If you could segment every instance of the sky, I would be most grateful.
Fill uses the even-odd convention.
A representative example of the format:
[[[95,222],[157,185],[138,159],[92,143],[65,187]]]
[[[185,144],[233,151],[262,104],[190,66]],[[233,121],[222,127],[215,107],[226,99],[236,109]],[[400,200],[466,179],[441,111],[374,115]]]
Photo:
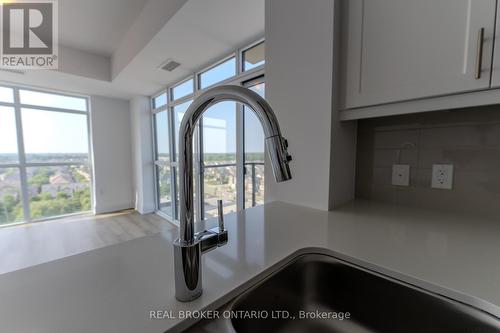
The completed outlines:
[[[25,151],[27,154],[38,153],[88,153],[88,142],[87,119],[86,115],[57,112],[28,109],[22,109],[22,114],[23,130]]]
[[[0,153],[17,153],[17,137],[15,125],[15,118],[14,109],[9,107],[0,106]]]
[[[34,108],[21,108],[22,123],[25,151],[28,154],[51,153],[88,153],[88,141],[87,118],[86,114],[78,114],[38,110]],[[87,108],[85,99],[36,92],[25,90],[20,90],[20,99],[23,104],[34,104],[49,107],[56,107],[83,111]],[[17,153],[17,134],[14,107],[0,106],[0,153]],[[12,88],[0,88],[0,101],[12,102]]]

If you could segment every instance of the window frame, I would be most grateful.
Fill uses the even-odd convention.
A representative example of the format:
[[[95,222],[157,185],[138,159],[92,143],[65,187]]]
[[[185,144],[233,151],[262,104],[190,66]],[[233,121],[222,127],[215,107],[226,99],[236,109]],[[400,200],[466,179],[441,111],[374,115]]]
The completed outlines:
[[[167,106],[174,103],[177,104],[181,101],[185,101],[190,96],[192,96],[197,89],[196,88],[197,83],[193,77],[189,75],[189,77],[183,79],[179,81],[177,81],[173,84],[169,86],[166,90],[164,90],[167,94]],[[173,92],[174,88],[176,88],[181,85],[193,79],[192,90],[193,92],[183,96],[176,98]]]
[[[154,110],[152,109],[158,110],[164,108],[168,105],[169,100],[168,99],[169,96],[166,91],[160,91],[160,92],[151,97],[151,109]],[[166,103],[163,105],[159,107],[156,107],[155,102],[156,99],[162,95],[163,94],[165,94],[166,98]]]
[[[0,81],[0,86],[13,89],[13,103],[0,101],[0,106],[10,107],[14,109],[15,117],[16,134],[18,159],[18,163],[0,164],[0,168],[18,168],[20,177],[21,200],[24,218],[23,221],[4,224],[0,225],[0,228],[15,225],[33,223],[57,219],[64,217],[81,215],[91,212],[95,209],[95,192],[93,158],[93,151],[91,131],[91,113],[90,96],[74,93],[15,84]],[[87,163],[74,161],[72,162],[26,162],[25,142],[23,132],[22,109],[31,109],[51,112],[55,112],[84,115],[86,118],[88,154]],[[39,218],[32,218],[30,210],[30,205],[28,187],[29,189],[27,169],[31,167],[52,167],[55,166],[84,166],[88,167],[90,179],[89,183],[90,189],[90,200],[91,210]],[[76,98],[85,99],[86,111],[53,107],[40,106],[31,104],[22,104],[20,98],[20,90],[24,90]]]
[[[239,52],[238,56],[240,60],[240,66],[239,71],[242,73],[253,73],[251,72],[261,69],[259,68],[266,65],[257,66],[251,69],[245,70],[244,67],[244,52],[251,49],[256,46],[260,44],[265,43],[265,39],[263,38],[262,38],[248,45],[244,48],[240,49]]]
[[[224,84],[224,82],[229,82],[233,80],[240,73],[239,68],[239,63],[240,61],[239,56],[239,52],[233,52],[228,55],[220,60],[208,66],[197,72],[196,76],[197,82],[196,81],[195,91],[200,91],[207,90],[213,87]],[[235,74],[229,77],[217,82],[207,86],[205,88],[201,88],[201,76],[206,73],[215,68],[227,62],[234,58],[235,60],[235,65],[234,72]]]
[[[175,136],[175,130],[174,107],[195,99],[201,94],[214,87],[222,85],[235,85],[244,86],[247,82],[259,79],[264,81],[265,73],[265,64],[243,72],[243,52],[265,41],[262,37],[233,51],[192,73],[188,76],[174,82],[153,95],[150,99],[152,120],[151,124],[153,144],[155,209],[156,213],[174,224],[179,225],[178,217],[179,207],[177,200],[177,165],[176,153],[178,140]],[[171,165],[171,179],[172,217],[161,211],[159,204],[159,192],[156,165],[162,165],[157,154],[155,114],[167,110],[168,113],[171,163],[162,163]],[[195,131],[193,143],[194,163],[194,184],[196,200],[195,221],[204,220],[203,169],[211,166],[204,166],[202,153],[203,141],[203,136],[201,132],[202,119],[200,119]],[[244,209],[245,200],[244,195],[244,157],[243,144],[244,136],[242,111],[243,106],[237,102],[236,117],[237,126],[236,161],[237,174],[237,211]],[[235,57],[235,75],[200,90],[200,75],[217,66]],[[173,88],[192,79],[193,81],[193,93],[173,100],[172,95]],[[154,109],[154,98],[162,94],[167,92],[167,105],[160,108]]]

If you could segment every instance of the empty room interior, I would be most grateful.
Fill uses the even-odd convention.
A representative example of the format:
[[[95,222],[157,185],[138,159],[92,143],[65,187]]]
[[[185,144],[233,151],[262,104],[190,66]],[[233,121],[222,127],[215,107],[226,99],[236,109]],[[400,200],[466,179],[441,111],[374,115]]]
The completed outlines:
[[[353,333],[500,333],[500,1],[491,0],[0,0],[0,333],[134,333],[193,332],[208,333],[280,332]]]

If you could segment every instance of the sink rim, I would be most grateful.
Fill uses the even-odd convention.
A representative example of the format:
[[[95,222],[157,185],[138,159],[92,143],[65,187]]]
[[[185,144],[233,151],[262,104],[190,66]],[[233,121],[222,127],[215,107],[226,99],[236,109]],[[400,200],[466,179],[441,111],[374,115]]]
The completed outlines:
[[[443,297],[448,300],[453,302],[457,302],[484,312],[500,320],[500,307],[492,303],[478,297],[447,287],[412,276],[381,265],[375,264],[324,248],[314,247],[307,247],[297,251],[283,260],[285,262],[277,268],[273,269],[265,278],[270,277],[289,264],[293,262],[296,258],[309,254],[316,254],[329,256],[348,265],[393,281],[407,285],[427,293],[438,296]],[[264,279],[260,279],[250,286],[245,288],[237,294],[238,296],[259,283]]]
[[[312,260],[315,261],[314,256],[319,258],[315,260],[323,260],[328,259],[333,260],[367,273],[412,289],[439,299],[452,304],[462,307],[464,311],[479,312],[491,317],[492,317],[500,322],[500,317],[496,315],[475,306],[436,292],[432,291],[411,283],[402,280],[389,275],[378,272],[340,258],[330,254],[320,253],[314,250],[313,252],[301,253],[288,260],[285,264],[237,295],[223,307],[223,309],[232,310],[238,310],[238,306],[242,305],[250,294],[255,291],[269,280],[280,274],[287,268],[295,264],[301,260],[305,259],[307,264],[307,257],[313,256]],[[227,319],[231,328],[230,332],[237,332],[234,326],[233,319]]]
[[[294,252],[264,270],[239,286],[230,292],[222,296],[204,309],[207,310],[231,310],[244,295],[247,294],[272,277],[302,257],[310,255],[317,255],[328,256],[345,264],[361,270],[395,282],[431,295],[435,297],[443,298],[447,301],[457,303],[485,313],[494,317],[500,321],[500,307],[493,304],[480,298],[470,295],[417,278],[391,269],[346,255],[329,249],[318,247],[305,247]],[[224,325],[226,332],[236,332],[233,326],[231,319],[220,320]],[[186,328],[196,325],[201,320],[196,320],[188,324]]]

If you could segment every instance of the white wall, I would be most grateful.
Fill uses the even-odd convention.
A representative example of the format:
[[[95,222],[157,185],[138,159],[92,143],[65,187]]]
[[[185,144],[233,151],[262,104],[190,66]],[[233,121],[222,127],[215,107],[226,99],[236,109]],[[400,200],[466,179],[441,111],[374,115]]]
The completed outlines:
[[[266,97],[276,113],[284,136],[288,139],[290,153],[293,157],[291,168],[293,178],[290,182],[276,184],[273,180],[271,168],[266,168],[266,201],[277,200],[324,210],[328,210],[352,198],[354,193],[354,155],[355,129],[352,125],[344,126],[338,123],[338,117],[332,117],[333,112],[337,112],[335,96],[336,84],[334,77],[337,61],[335,54],[334,36],[336,32],[334,28],[334,7],[337,2],[330,0],[266,0]]]
[[[333,86],[333,102],[331,145],[330,166],[330,209],[333,209],[355,198],[356,157],[357,129],[357,121],[340,122],[340,92],[341,88],[340,71],[342,65],[340,53],[343,49],[345,40],[340,39],[344,34],[341,33],[342,28],[341,5],[345,5],[345,1],[335,0],[334,17],[334,39]]]
[[[91,119],[94,171],[94,213],[105,213],[134,207],[133,202],[133,182],[132,163],[130,113],[128,101],[99,96],[91,96]]]
[[[329,194],[330,139],[332,104],[333,19],[333,1],[329,0],[306,1],[302,0],[266,0],[265,36],[266,40],[266,97],[276,113],[284,136],[289,140],[289,151],[293,158],[291,165],[293,179],[285,183],[275,184],[270,167],[266,169],[266,201],[278,200],[328,210]]]
[[[150,98],[141,96],[133,98],[130,102],[130,112],[132,132],[133,167],[134,179],[134,193],[135,209],[142,214],[153,212],[155,209],[155,199],[154,192],[155,188],[154,181],[152,129],[150,107]]]

